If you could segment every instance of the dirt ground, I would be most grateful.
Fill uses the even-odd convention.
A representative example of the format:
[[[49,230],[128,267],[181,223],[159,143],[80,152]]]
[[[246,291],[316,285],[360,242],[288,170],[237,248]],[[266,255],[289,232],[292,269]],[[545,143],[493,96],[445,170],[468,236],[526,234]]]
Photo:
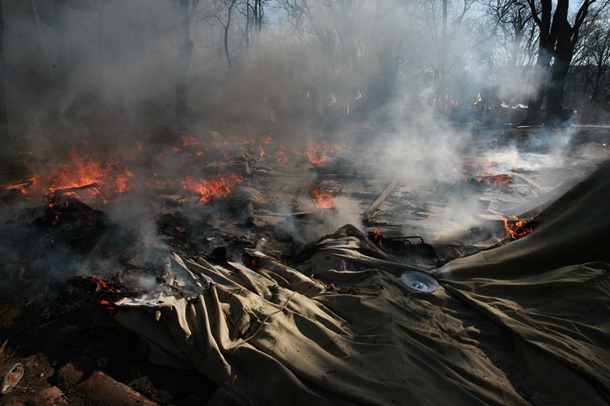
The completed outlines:
[[[23,378],[12,391],[0,397],[0,405],[48,405],[55,404],[86,405],[101,404],[62,381],[60,369],[70,363],[84,372],[83,381],[95,370],[102,371],[115,380],[123,383],[152,401],[160,404],[184,405],[203,404],[213,395],[215,388],[211,382],[194,370],[180,370],[153,365],[148,362],[147,356],[136,335],[124,329],[113,320],[111,310],[98,303],[97,284],[84,278],[71,280],[65,287],[58,301],[42,308],[39,304],[27,304],[27,291],[17,296],[1,295],[0,300],[0,337],[8,342],[2,353],[2,365],[22,364],[25,372]]]

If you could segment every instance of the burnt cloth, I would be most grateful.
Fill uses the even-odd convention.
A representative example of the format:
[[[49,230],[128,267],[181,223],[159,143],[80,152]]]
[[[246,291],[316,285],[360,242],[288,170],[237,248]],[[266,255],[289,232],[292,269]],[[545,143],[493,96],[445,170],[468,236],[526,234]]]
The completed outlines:
[[[236,263],[218,264],[174,258],[193,273],[212,279],[210,288],[191,300],[170,296],[125,305],[116,319],[151,343],[151,359],[163,363],[190,365],[222,387],[228,388],[254,404],[398,404],[402,405],[481,404],[607,404],[610,400],[610,288],[609,261],[610,221],[607,209],[610,196],[610,165],[603,165],[598,171],[547,208],[537,219],[540,225],[533,233],[513,243],[454,261],[433,273],[442,285],[433,293],[414,293],[407,289],[396,275],[402,265],[386,266],[388,262],[368,258],[362,237],[340,233],[320,241],[319,248],[297,271],[259,253],[251,252],[256,264],[248,267]],[[484,332],[484,324],[468,311],[496,326],[514,339],[514,365],[509,367],[490,351],[499,337]],[[350,261],[350,250],[358,261]]]

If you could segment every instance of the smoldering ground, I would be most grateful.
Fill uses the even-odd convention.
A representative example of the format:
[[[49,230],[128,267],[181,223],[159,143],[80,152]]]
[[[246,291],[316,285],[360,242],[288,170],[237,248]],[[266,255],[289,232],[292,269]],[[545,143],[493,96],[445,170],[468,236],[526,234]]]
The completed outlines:
[[[6,26],[7,90],[11,136],[5,145],[10,166],[19,168],[19,176],[42,174],[36,197],[28,202],[38,206],[59,166],[75,156],[110,163],[131,173],[132,191],[117,198],[112,208],[100,207],[109,225],[131,240],[130,247],[149,266],[161,263],[169,254],[169,247],[158,234],[152,219],[158,207],[151,204],[151,199],[160,189],[149,191],[162,183],[168,192],[183,191],[182,176],[206,177],[209,173],[193,156],[194,151],[220,156],[243,138],[271,137],[273,148],[304,152],[308,143],[322,141],[346,147],[340,156],[367,170],[360,175],[394,182],[414,190],[437,190],[442,185],[462,182],[464,162],[471,158],[476,141],[468,127],[457,127],[446,120],[445,107],[453,99],[468,112],[482,83],[488,89],[500,86],[500,94],[507,98],[525,90],[502,77],[489,76],[477,68],[485,50],[464,33],[466,23],[452,31],[450,48],[437,43],[442,27],[431,5],[412,7],[401,2],[363,2],[349,14],[341,12],[330,3],[314,8],[308,16],[283,1],[284,7],[269,11],[266,30],[246,35],[243,12],[234,9],[232,28],[224,38],[228,15],[222,2],[202,2],[189,12],[192,52],[188,73],[186,118],[181,128],[176,119],[176,78],[178,73],[179,11],[171,1],[111,1],[96,2],[63,2],[60,8],[49,2],[17,2],[3,4]],[[489,149],[475,152],[503,165],[496,168],[560,165],[573,137],[567,133],[560,137],[533,137],[524,156],[521,147],[484,142]],[[290,233],[298,241],[307,242],[348,222],[363,228],[360,215],[367,204],[346,197],[335,199],[335,213],[305,235],[288,222],[277,231]],[[44,273],[60,279],[112,269],[108,262],[89,263],[71,250],[50,250],[36,259],[51,266]],[[34,229],[18,230],[15,222],[3,226],[4,273],[17,273],[19,257],[38,248]],[[444,187],[443,214],[466,228],[477,224],[478,197],[470,200]],[[438,82],[449,73],[440,69],[440,57],[450,65],[469,65],[468,83]],[[181,135],[192,136],[200,146],[190,151],[182,145]],[[313,176],[306,173],[294,178],[296,191]],[[193,221],[201,221],[196,209],[184,214]],[[287,165],[301,165],[294,153]],[[294,210],[289,201],[282,206],[289,215]],[[22,206],[9,206],[5,210],[22,210]]]

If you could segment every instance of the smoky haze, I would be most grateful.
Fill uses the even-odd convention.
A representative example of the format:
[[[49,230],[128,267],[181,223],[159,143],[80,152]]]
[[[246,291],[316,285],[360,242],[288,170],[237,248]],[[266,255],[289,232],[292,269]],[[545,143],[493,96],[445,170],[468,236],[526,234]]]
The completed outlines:
[[[268,2],[260,33],[247,21],[242,1],[231,12],[231,25],[227,27],[229,2],[210,0],[189,3],[189,33],[193,46],[188,68],[185,118],[181,124],[176,116],[176,86],[180,63],[180,24],[178,2],[161,0],[39,1],[6,1],[2,2],[6,29],[7,97],[10,137],[4,144],[7,159],[17,168],[40,174],[42,193],[60,163],[70,162],[70,156],[89,157],[128,166],[128,179],[139,179],[142,187],[163,183],[179,190],[184,175],[203,176],[183,152],[168,153],[173,146],[181,145],[183,135],[193,136],[202,147],[247,138],[272,137],[274,147],[301,151],[307,143],[322,140],[347,146],[343,155],[369,171],[370,176],[417,189],[460,181],[464,160],[473,153],[468,125],[457,128],[451,121],[473,122],[476,95],[496,89],[500,101],[522,100],[528,93],[523,84],[528,72],[519,69],[520,80],[506,80],[506,75],[487,75],[482,62],[491,54],[489,41],[471,33],[480,13],[462,15],[452,6],[445,35],[439,6],[432,2],[374,1],[340,2],[292,1]],[[169,247],[156,233],[152,218],[158,208],[149,204],[155,187],[143,187],[121,198],[107,212],[107,221],[122,225],[118,235],[129,236],[142,264],[159,265],[169,254]],[[349,222],[360,226],[361,205],[347,198],[337,199],[337,214],[310,235],[295,235],[303,243]],[[53,264],[64,264],[52,277],[60,280],[76,273],[91,274],[105,270],[108,264],[83,258],[72,261],[68,252],[56,255]],[[468,226],[476,222],[477,203],[450,194],[443,199],[449,217]],[[566,131],[565,143],[546,153],[563,156],[572,136]],[[504,151],[511,160],[528,159],[511,149]],[[312,176],[306,174],[294,180],[300,186]],[[30,231],[19,231],[19,239],[28,240]],[[13,246],[3,246],[3,255],[11,255]],[[203,153],[220,153],[222,148],[217,146]],[[13,225],[2,232],[8,237],[15,230]],[[289,224],[284,231],[297,233]],[[13,214],[3,211],[3,221]]]
[[[425,128],[425,146],[439,136],[438,146],[447,144],[447,131],[437,124],[451,103],[468,116],[478,94],[484,89],[496,89],[505,101],[524,95],[523,81],[506,80],[506,75],[487,75],[482,66],[491,45],[471,34],[481,11],[462,15],[452,6],[445,34],[439,8],[429,2],[359,1],[350,5],[309,1],[268,2],[260,33],[246,18],[246,11],[239,1],[231,13],[231,24],[226,31],[229,10],[226,2],[210,0],[189,3],[189,34],[194,46],[188,67],[186,121],[177,125],[175,98],[179,59],[180,24],[177,3],[163,0],[101,1],[65,1],[51,2],[3,2],[6,25],[6,57],[8,65],[8,98],[11,144],[19,150],[44,149],[47,157],[87,144],[94,153],[121,155],[130,154],[135,142],[176,142],[182,130],[206,139],[211,129],[228,137],[231,127],[245,124],[262,134],[270,134],[285,143],[336,136],[351,126],[363,123],[385,124],[396,119],[406,129],[392,129],[394,139],[388,142],[389,151],[396,151],[396,140],[418,138],[412,128]],[[443,151],[437,151],[439,161],[446,162]]]

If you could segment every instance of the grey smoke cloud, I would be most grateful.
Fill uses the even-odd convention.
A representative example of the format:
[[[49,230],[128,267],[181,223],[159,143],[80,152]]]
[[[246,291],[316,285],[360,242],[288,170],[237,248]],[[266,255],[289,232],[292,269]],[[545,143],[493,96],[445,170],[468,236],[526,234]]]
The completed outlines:
[[[446,118],[447,105],[453,101],[469,115],[478,91],[494,88],[500,99],[527,94],[521,71],[503,71],[502,75],[490,75],[482,61],[484,51],[468,32],[470,21],[457,27],[453,8],[449,25],[451,46],[443,48],[441,15],[432,3],[361,1],[354,10],[340,10],[337,2],[312,2],[311,18],[290,16],[278,9],[259,39],[252,35],[249,48],[245,44],[243,15],[236,11],[228,43],[234,68],[228,73],[223,44],[223,9],[204,9],[219,2],[201,2],[192,15],[190,34],[194,44],[188,79],[186,130],[199,141],[205,154],[220,154],[221,148],[204,149],[214,142],[227,141],[234,144],[241,138],[273,137],[273,146],[284,145],[287,150],[303,151],[308,142],[322,140],[347,146],[342,156],[368,172],[361,174],[383,183],[392,180],[411,190],[435,190],[438,184],[462,183],[462,167],[473,152],[467,148],[476,141],[467,127],[458,128]],[[183,176],[206,177],[211,171],[183,149],[177,153],[171,147],[181,147],[176,125],[174,100],[177,68],[177,21],[173,1],[111,1],[97,2],[67,2],[58,16],[51,2],[37,2],[38,24],[27,1],[5,5],[11,128],[19,151],[32,153],[14,158],[32,171],[51,177],[70,150],[106,161],[118,161],[132,172],[140,187],[118,198],[107,210],[110,221],[126,231],[142,263],[163,263],[171,249],[156,233],[154,216],[158,209],[151,196],[181,191]],[[515,146],[495,147],[480,155],[497,162],[497,170],[507,170],[515,166],[534,169],[561,164],[574,135],[568,130],[561,134],[532,137],[526,154]],[[348,223],[361,227],[362,204],[346,197],[337,198],[334,215],[324,218],[318,227],[305,233],[290,222],[283,229],[306,242]],[[452,196],[441,196],[447,218],[468,228],[476,222],[477,203]],[[77,262],[63,268],[72,272],[93,272],[92,267],[110,271],[110,263],[83,264]],[[57,17],[63,17],[65,31],[57,30]],[[308,173],[294,181],[301,185],[312,177]],[[194,219],[203,214],[196,209],[185,213]],[[221,226],[224,213],[218,213],[214,226]],[[68,75],[64,82],[60,70],[66,68]],[[147,184],[154,177],[154,187]]]

